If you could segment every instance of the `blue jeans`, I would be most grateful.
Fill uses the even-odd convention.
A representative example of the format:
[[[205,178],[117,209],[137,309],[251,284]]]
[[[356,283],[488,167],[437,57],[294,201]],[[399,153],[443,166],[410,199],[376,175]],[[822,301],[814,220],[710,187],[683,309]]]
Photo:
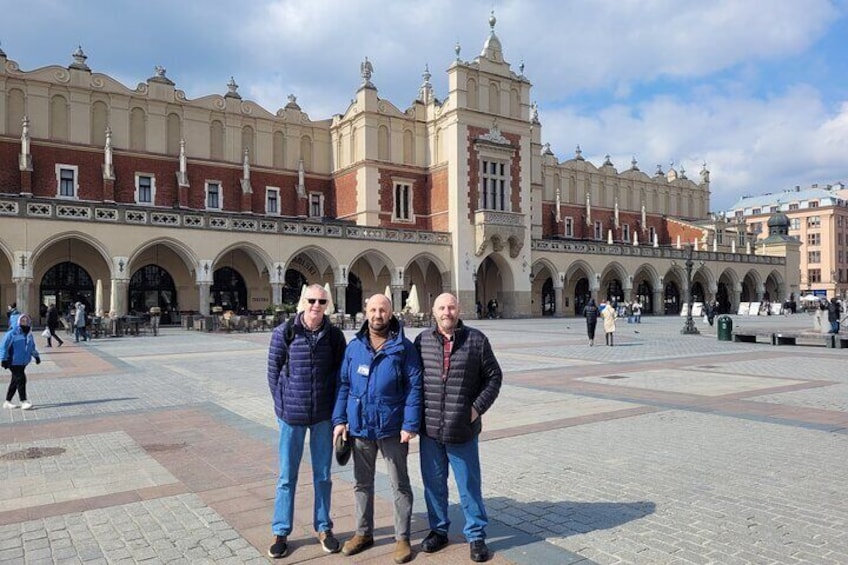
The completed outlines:
[[[331,476],[331,464],[333,452],[332,425],[330,419],[308,426],[293,426],[277,418],[280,428],[279,451],[280,474],[277,484],[272,529],[274,535],[288,536],[292,530],[296,489],[299,468],[304,449],[305,437],[308,429],[310,435],[309,444],[313,476],[314,494],[313,525],[316,532],[324,532],[332,529],[333,525],[330,515],[331,491],[332,487]]]
[[[420,462],[430,529],[445,535],[449,532],[450,522],[448,512],[448,487],[449,465],[453,472],[460,496],[461,505],[466,521],[463,533],[468,542],[486,539],[485,530],[488,520],[483,501],[481,486],[481,472],[477,437],[463,444],[444,444],[421,434],[420,439]]]

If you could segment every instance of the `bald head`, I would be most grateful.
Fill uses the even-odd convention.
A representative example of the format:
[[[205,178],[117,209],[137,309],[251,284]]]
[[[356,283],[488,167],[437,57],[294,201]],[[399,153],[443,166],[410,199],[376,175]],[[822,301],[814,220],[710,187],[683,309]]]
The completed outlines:
[[[369,298],[366,304],[365,314],[370,331],[379,334],[387,333],[392,315],[392,303],[390,299],[383,294],[376,294]]]
[[[458,299],[453,295],[449,293],[443,293],[436,298],[433,307],[433,315],[440,331],[450,337],[453,333],[459,320],[460,310]]]

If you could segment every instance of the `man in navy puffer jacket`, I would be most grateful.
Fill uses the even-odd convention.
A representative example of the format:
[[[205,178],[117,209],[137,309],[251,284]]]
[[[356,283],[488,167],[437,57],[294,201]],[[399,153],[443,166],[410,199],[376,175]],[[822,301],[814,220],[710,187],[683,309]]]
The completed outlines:
[[[321,285],[308,286],[301,303],[303,310],[295,319],[275,328],[269,349],[267,377],[280,429],[279,451],[280,473],[277,485],[272,531],[275,537],[268,553],[273,558],[283,558],[288,552],[287,538],[292,530],[296,484],[307,430],[309,435],[314,491],[313,525],[323,550],[329,553],[339,552],[340,546],[332,532],[333,523],[330,517],[331,489],[332,485],[330,472],[333,452],[331,417],[336,395],[338,375],[345,349],[345,339],[341,330],[333,326],[325,314],[328,301],[327,293]]]
[[[413,498],[407,468],[408,442],[417,435],[420,426],[422,374],[420,358],[412,343],[404,336],[402,324],[392,313],[392,303],[385,295],[376,294],[367,301],[366,321],[347,348],[340,373],[339,389],[333,415],[334,437],[349,434],[352,438],[355,486],[356,533],[343,545],[342,554],[353,555],[373,545],[374,491],[375,466],[378,450],[385,459],[394,496],[394,513],[396,545],[393,558],[396,563],[405,563],[413,557],[409,540]]]

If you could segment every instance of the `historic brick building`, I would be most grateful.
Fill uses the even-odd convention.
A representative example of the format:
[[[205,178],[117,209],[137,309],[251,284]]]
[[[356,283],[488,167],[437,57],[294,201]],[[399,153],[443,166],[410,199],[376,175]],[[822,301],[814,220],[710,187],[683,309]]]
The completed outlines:
[[[242,98],[232,78],[225,93],[189,100],[158,66],[153,76],[132,89],[90,68],[80,48],[69,65],[24,71],[0,50],[0,301],[34,309],[37,304],[56,300],[63,308],[79,298],[97,310],[124,313],[160,305],[168,314],[187,310],[208,312],[212,305],[257,311],[296,299],[304,282],[330,284],[339,311],[360,311],[363,297],[389,287],[398,310],[413,283],[426,306],[440,291],[452,290],[470,311],[474,302],[497,298],[505,316],[577,313],[589,297],[641,298],[650,313],[679,312],[685,285],[681,244],[696,243],[695,300],[717,298],[727,308],[768,295],[774,300],[798,291],[798,248],[777,245],[747,249],[744,231],[726,238],[709,216],[709,173],[704,166],[695,182],[673,168],[647,176],[635,163],[621,172],[607,159],[599,168],[584,159],[578,146],[574,158],[560,163],[544,140],[528,77],[505,61],[493,18],[481,53],[468,62],[459,52],[447,71],[449,88],[444,100],[436,97],[426,68],[416,101],[404,110],[379,97],[368,59],[361,64],[362,81],[350,106],[330,119],[312,120],[291,95],[286,106],[273,112]]]

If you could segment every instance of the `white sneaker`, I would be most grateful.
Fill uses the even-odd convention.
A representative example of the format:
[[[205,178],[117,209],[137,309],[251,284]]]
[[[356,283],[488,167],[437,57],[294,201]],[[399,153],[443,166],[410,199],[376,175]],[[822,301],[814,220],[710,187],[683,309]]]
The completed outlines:
[[[3,406],[3,408],[7,409],[11,409],[18,408],[16,407],[18,406],[13,403],[8,401],[4,401]]]
[[[23,401],[21,405],[21,409],[24,410],[28,410],[32,408],[32,403],[28,401]]]

